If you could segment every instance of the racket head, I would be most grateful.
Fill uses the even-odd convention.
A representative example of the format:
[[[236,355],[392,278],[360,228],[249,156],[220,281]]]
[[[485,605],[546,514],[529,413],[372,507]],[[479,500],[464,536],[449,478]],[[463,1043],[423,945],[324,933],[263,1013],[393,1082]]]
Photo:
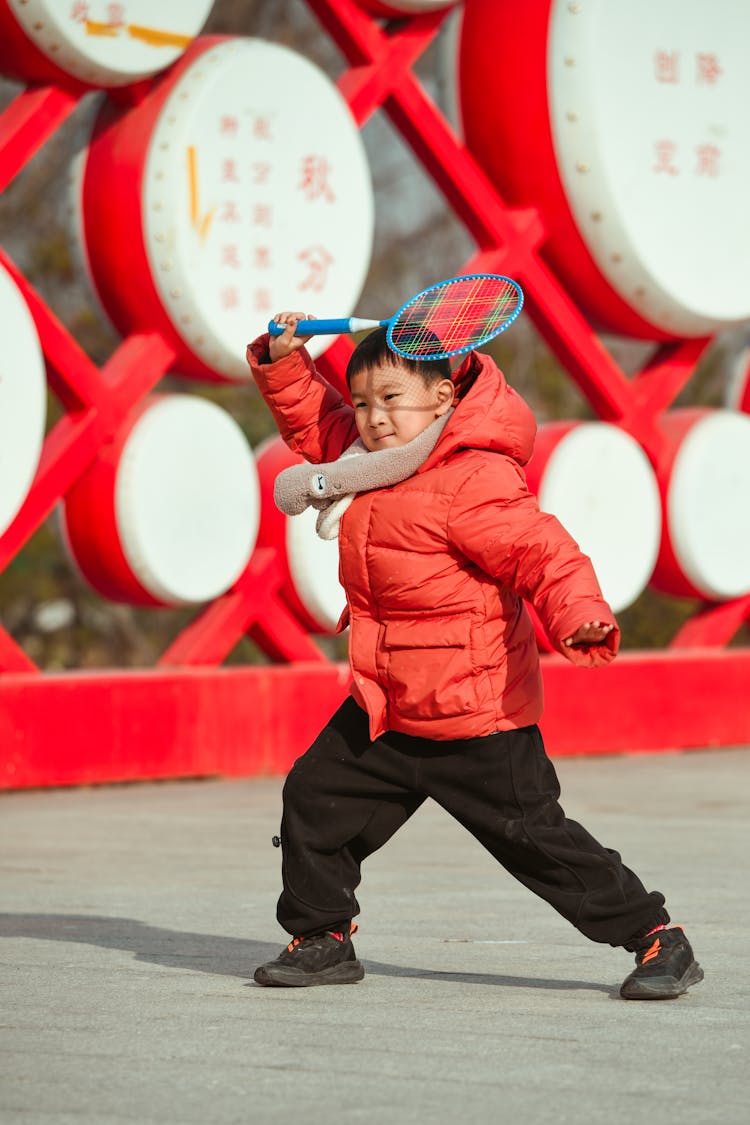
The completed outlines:
[[[387,335],[388,346],[398,355],[411,360],[439,360],[463,354],[486,343],[508,328],[519,315],[523,306],[523,293],[517,282],[503,275],[489,274],[472,274],[455,277],[430,286],[406,302],[390,320]]]

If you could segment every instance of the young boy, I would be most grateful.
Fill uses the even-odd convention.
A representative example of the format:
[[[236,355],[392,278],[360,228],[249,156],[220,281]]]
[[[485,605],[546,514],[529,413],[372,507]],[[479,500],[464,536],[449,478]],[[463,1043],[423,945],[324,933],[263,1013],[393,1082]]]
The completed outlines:
[[[252,373],[288,446],[315,465],[335,461],[346,479],[347,459],[338,460],[358,436],[369,455],[352,458],[373,480],[344,510],[339,528],[340,574],[348,602],[341,626],[350,625],[351,697],[342,705],[285,780],[281,834],[283,886],[276,917],[293,939],[279,957],[255,970],[260,985],[295,986],[352,983],[365,975],[351,943],[361,866],[430,796],[459,821],[514,877],[553,906],[588,938],[636,952],[636,967],[620,988],[624,999],[674,998],[704,977],[681,928],[671,927],[661,892],[647,892],[635,874],[560,809],[558,781],[536,725],[542,710],[542,683],[534,630],[522,598],[534,605],[554,646],[576,665],[598,666],[615,658],[620,633],[587,558],[553,516],[542,513],[527,488],[522,467],[531,456],[536,428],[532,413],[488,356],[472,353],[452,376],[448,361],[417,362],[400,358],[388,348],[383,328],[361,341],[346,369],[353,407],[319,376],[294,329],[304,314],[284,312],[274,318],[286,329],[279,337],[262,336],[247,348]],[[413,456],[395,484],[378,488],[379,464]]]

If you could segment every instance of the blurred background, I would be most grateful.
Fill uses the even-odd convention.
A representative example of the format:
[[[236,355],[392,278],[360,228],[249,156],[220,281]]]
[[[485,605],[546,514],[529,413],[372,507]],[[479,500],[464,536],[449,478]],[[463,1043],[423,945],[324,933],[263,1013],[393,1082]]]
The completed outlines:
[[[63,553],[53,515],[0,576],[0,621],[40,669],[48,670],[150,666],[195,613],[194,609],[141,608],[107,601],[89,589]],[[89,356],[101,366],[121,342],[75,268],[68,234],[66,181],[71,154],[85,146],[98,98],[89,94],[0,196],[0,242]],[[474,250],[470,237],[381,111],[362,130],[373,179],[375,202],[375,248],[357,314],[377,317],[431,280],[452,275]],[[346,68],[344,59],[303,0],[216,0],[203,33],[254,36],[291,47],[315,63],[334,80]],[[512,331],[488,346],[513,386],[531,403],[539,421],[594,418],[590,406],[536,332],[529,318],[523,316]],[[661,595],[650,589],[619,614],[625,648],[650,648],[664,646],[699,605],[693,599]],[[252,385],[199,383],[179,380],[179,392],[209,398],[234,416],[253,447],[275,431],[270,415]],[[722,406],[730,367],[745,337],[745,329],[725,331],[708,349],[676,405]],[[422,82],[449,119],[455,121],[456,16],[452,15],[415,68]],[[627,373],[640,369],[655,345],[605,335],[605,345]],[[229,656],[227,663],[260,663],[268,659],[252,641],[244,637]],[[0,77],[0,110],[9,105],[22,86]],[[328,656],[343,656],[342,642],[334,638],[318,638]],[[62,413],[53,395],[48,398],[48,430]],[[745,646],[750,638],[745,625],[731,643]],[[159,389],[177,389],[177,381],[166,377]]]

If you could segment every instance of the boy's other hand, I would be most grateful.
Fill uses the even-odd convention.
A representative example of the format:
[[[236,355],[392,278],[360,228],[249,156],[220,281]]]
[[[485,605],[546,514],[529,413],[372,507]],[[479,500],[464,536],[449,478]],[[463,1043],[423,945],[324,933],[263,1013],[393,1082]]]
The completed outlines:
[[[606,624],[595,621],[583,624],[569,637],[564,640],[564,644],[568,647],[594,645],[602,643],[614,628],[614,624]]]
[[[306,319],[311,319],[311,315],[299,312],[280,312],[273,317],[274,322],[285,327],[285,332],[280,336],[271,336],[269,346],[270,361],[274,362],[287,356],[300,348],[309,340],[310,336],[298,336],[294,334],[298,323]]]

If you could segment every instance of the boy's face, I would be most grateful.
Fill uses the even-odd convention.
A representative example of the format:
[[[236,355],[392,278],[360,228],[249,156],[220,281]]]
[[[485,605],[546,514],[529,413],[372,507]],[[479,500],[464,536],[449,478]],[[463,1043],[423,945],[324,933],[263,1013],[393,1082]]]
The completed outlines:
[[[402,446],[411,441],[448,410],[453,403],[454,389],[450,380],[436,380],[427,384],[420,375],[394,362],[378,369],[361,371],[352,378],[350,388],[358,432],[368,451]]]

